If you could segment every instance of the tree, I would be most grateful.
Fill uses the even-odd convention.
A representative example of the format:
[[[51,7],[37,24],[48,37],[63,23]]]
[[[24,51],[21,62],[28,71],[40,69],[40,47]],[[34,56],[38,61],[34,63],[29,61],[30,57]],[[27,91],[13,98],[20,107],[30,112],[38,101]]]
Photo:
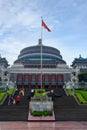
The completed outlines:
[[[87,82],[87,72],[83,72],[79,74],[78,73],[78,78],[79,82],[83,82],[81,81]]]

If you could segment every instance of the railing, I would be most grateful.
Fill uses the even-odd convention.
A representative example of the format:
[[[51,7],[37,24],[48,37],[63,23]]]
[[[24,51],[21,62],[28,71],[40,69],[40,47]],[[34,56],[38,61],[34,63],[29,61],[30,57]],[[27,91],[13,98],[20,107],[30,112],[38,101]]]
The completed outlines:
[[[57,73],[71,73],[71,69],[67,68],[50,68],[52,69],[48,68],[43,68],[42,70],[39,68],[30,68],[32,69],[28,68],[12,68],[11,70],[10,68],[10,73],[33,73],[31,74],[37,73],[41,73],[42,71],[43,75],[45,73],[49,73],[47,74],[52,73],[50,74]]]

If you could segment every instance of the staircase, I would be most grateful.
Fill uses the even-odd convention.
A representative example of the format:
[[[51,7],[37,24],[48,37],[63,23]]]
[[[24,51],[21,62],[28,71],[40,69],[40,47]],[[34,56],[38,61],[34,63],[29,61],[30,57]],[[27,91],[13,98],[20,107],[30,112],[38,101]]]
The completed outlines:
[[[61,97],[55,97],[53,103],[54,101],[54,107],[55,117],[56,121],[87,121],[87,116],[86,118],[87,112],[87,105],[78,105],[73,96],[69,96],[65,95],[64,89],[62,92],[63,92]]]
[[[27,96],[25,93],[25,96],[21,96],[21,100],[20,104],[16,105],[17,104],[9,105],[8,104],[9,97],[7,97],[7,98],[2,106],[0,106],[0,121],[27,121],[28,117],[29,103],[29,101]]]
[[[67,96],[64,90],[65,89],[60,88],[56,89],[55,87],[54,92],[54,96],[53,100],[54,108],[55,117],[56,121],[87,121],[87,105],[78,105],[74,98],[72,97],[74,96]],[[25,91],[25,95],[23,96],[21,96],[21,101],[19,105],[8,105],[8,96],[7,98],[3,105],[1,106],[0,107],[0,121],[27,121],[28,119],[28,115],[29,109],[30,89],[26,88]]]

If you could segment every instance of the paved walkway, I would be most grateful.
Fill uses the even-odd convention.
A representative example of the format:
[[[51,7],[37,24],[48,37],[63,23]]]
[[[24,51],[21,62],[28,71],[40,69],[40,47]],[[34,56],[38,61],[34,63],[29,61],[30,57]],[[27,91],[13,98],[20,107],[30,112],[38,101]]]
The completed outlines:
[[[0,130],[87,130],[87,122],[41,122],[43,123],[37,122],[0,122]]]

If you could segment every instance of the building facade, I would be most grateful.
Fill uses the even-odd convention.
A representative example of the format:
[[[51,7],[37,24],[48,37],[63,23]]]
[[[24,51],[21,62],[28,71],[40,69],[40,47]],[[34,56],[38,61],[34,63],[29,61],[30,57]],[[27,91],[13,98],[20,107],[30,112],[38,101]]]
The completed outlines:
[[[14,63],[10,68],[9,70],[10,74],[10,80],[16,83],[18,87],[26,87],[37,88],[44,87],[42,88],[53,87],[62,87],[64,84],[64,82],[70,80],[71,73],[71,69],[67,66],[65,61],[63,60],[59,50],[55,48],[48,46],[42,45],[41,39],[39,39],[39,41],[38,45],[34,46],[27,47],[21,50],[17,60]]]
[[[80,54],[79,57],[80,58],[75,58],[73,61],[71,67],[72,65],[73,69],[78,70],[82,69],[83,67],[83,69],[87,68],[87,58],[83,58]]]
[[[6,58],[0,56],[0,81],[2,81],[3,82],[8,80],[8,76],[7,75],[8,73],[7,68],[9,65],[7,60],[6,59]]]
[[[73,69],[73,73],[76,80],[78,83],[78,74],[82,72],[87,72],[87,58],[83,58],[80,54],[79,57],[80,58],[75,58],[72,63],[72,65],[71,65]]]

